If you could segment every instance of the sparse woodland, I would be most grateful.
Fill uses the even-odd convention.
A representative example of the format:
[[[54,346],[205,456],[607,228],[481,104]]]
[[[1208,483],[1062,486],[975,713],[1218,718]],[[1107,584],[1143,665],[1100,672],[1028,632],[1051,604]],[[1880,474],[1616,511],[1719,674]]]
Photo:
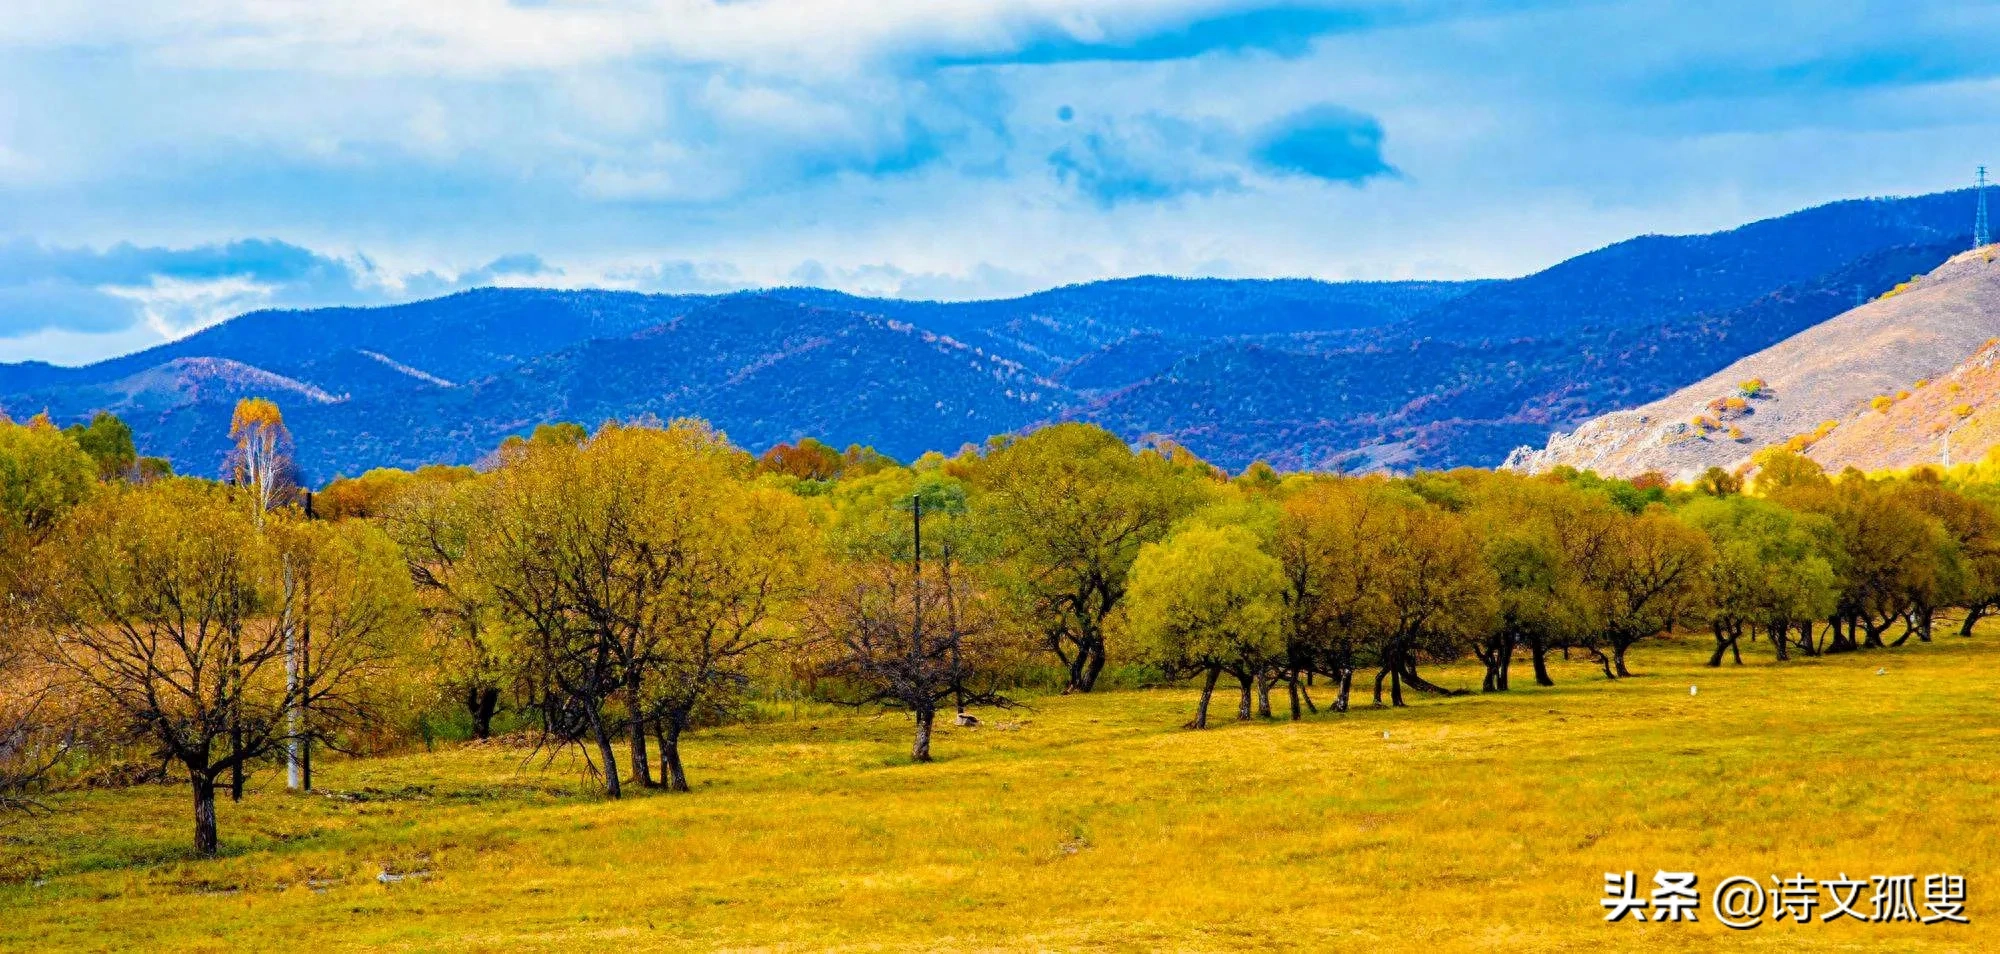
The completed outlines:
[[[1536,691],[1557,657],[1587,660],[1610,681],[1644,672],[1646,640],[1674,631],[1713,639],[1712,666],[1833,653],[1913,651],[1910,644],[1963,636],[2000,603],[2000,470],[1987,463],[1893,475],[1827,474],[1798,454],[1773,449],[1750,477],[1713,470],[1690,488],[1564,471],[1537,477],[1479,470],[1360,477],[1279,473],[1259,464],[1233,478],[1167,441],[1132,446],[1093,425],[1064,424],[902,464],[869,450],[802,441],[754,457],[699,421],[543,426],[494,450],[479,466],[372,472],[309,492],[300,486],[281,412],[268,402],[246,400],[231,431],[238,448],[221,480],[179,476],[134,452],[129,430],[109,416],[64,432],[43,419],[0,425],[0,809],[29,813],[66,785],[185,785],[196,854],[217,853],[216,799],[243,797],[246,774],[281,772],[289,789],[311,790],[313,762],[507,734],[544,765],[579,754],[591,784],[612,799],[643,787],[689,792],[703,728],[751,716],[774,700],[809,700],[908,713],[912,762],[928,762],[937,719],[977,722],[979,711],[1107,686],[1192,686],[1191,729],[1209,726],[1217,692],[1242,721],[1405,704],[1422,695]],[[1434,682],[1437,665],[1474,660],[1485,673],[1477,689]]]

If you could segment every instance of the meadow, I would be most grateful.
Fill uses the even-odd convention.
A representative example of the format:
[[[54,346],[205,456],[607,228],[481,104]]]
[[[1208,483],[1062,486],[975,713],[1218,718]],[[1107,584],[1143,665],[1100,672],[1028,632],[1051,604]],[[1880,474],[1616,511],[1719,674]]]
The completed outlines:
[[[188,855],[185,786],[152,786],[57,795],[50,814],[0,830],[0,946],[15,950],[1134,950],[1573,949],[1980,950],[1996,943],[1990,894],[2000,868],[1992,811],[2000,789],[2000,631],[1969,639],[1775,664],[1759,642],[1743,667],[1706,668],[1706,639],[1650,640],[1633,655],[1638,677],[1610,683],[1582,660],[1556,667],[1557,687],[1419,700],[1412,706],[1184,731],[1195,693],[1183,687],[1033,698],[1030,709],[988,712],[977,728],[940,727],[934,765],[908,763],[908,717],[811,708],[785,718],[703,732],[688,745],[695,792],[601,800],[566,762],[545,768],[518,748],[472,745],[324,764],[319,795],[284,795],[280,773],[261,771],[243,804],[222,803],[223,858],[203,862]],[[1643,885],[1656,868],[1695,870],[1709,886],[1730,875],[1965,874],[1972,925],[1786,924],[1730,933],[1706,910],[1696,925],[1603,922],[1603,872],[1635,869]],[[1442,684],[1478,686],[1478,669],[1442,667]]]

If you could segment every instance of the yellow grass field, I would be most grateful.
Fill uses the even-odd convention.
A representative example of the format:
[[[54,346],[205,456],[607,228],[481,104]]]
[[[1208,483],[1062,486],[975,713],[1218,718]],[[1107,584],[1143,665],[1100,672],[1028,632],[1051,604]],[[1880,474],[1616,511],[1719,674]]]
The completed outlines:
[[[1639,677],[1610,685],[1581,662],[1560,667],[1558,688],[1418,701],[1409,709],[1184,731],[1194,693],[1181,689],[1035,699],[1032,711],[986,713],[983,727],[942,730],[933,766],[905,764],[907,718],[829,713],[700,734],[687,749],[697,792],[606,802],[581,793],[574,770],[527,767],[518,749],[471,748],[325,765],[322,787],[355,799],[283,795],[281,778],[266,770],[243,805],[222,804],[223,859],[189,862],[185,789],[159,786],[61,797],[57,815],[0,829],[0,946],[15,950],[1209,950],[1563,951],[1584,949],[2000,950],[2000,632],[1966,640],[1941,632],[1936,644],[1776,665],[1761,642],[1746,667],[1707,670],[1700,640],[1646,642],[1633,653]],[[1731,933],[1703,905],[1697,925],[1604,923],[1599,905],[1604,871],[1694,870],[1708,887],[1728,876],[1960,873],[1968,878],[1970,926],[1790,923]],[[1445,685],[1477,685],[1476,672],[1442,671]],[[382,883],[382,871],[430,875]]]

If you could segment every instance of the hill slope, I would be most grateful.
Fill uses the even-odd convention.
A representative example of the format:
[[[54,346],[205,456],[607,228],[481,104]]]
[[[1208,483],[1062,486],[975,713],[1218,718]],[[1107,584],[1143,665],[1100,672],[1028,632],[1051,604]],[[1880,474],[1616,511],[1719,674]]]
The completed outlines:
[[[1888,408],[1857,413],[1811,444],[1805,453],[1834,473],[1850,466],[1866,472],[1908,468],[1922,464],[1953,464],[1977,461],[2000,443],[2000,342],[1990,340],[1962,364],[1941,376],[1909,389],[1908,397],[1896,400]]]
[[[1936,437],[1867,420],[1883,416],[1876,399],[1892,412],[1900,394],[1924,392],[1924,401],[1908,409],[1909,415],[1942,401],[1943,383],[1920,389],[1917,382],[1936,382],[2000,334],[2000,266],[1991,247],[1958,255],[1902,291],[1862,305],[1745,358],[1656,402],[1594,419],[1573,432],[1554,436],[1542,450],[1515,453],[1508,466],[1535,472],[1562,464],[1626,477],[1653,470],[1684,480],[1711,466],[1736,467],[1761,448],[1818,432],[1824,440],[1851,427],[1855,433],[1824,448],[1828,460],[1888,462],[1931,453],[1918,448]]]

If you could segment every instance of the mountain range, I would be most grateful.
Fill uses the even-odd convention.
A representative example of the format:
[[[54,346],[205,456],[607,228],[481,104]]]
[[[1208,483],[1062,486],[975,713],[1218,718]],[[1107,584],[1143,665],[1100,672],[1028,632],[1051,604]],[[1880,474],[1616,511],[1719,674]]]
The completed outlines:
[[[1970,244],[1969,191],[1913,197],[1843,201],[1709,235],[1636,237],[1517,279],[1465,282],[1352,282],[1139,278],[1081,284],[999,301],[941,302],[859,297],[822,289],[787,288],[722,295],[653,295],[616,291],[489,288],[399,306],[251,312],[169,344],[79,368],[0,363],[0,407],[18,417],[46,410],[62,423],[108,409],[130,422],[145,453],[167,456],[184,472],[213,473],[221,466],[230,411],[240,396],[270,396],[284,409],[305,475],[316,481],[377,466],[474,461],[505,437],[553,420],[704,416],[751,450],[811,435],[835,444],[864,443],[904,458],[1057,419],[1095,420],[1131,439],[1166,436],[1231,469],[1261,458],[1283,467],[1396,468],[1497,464],[1511,451],[1603,413],[1653,401],[1933,268]]]

